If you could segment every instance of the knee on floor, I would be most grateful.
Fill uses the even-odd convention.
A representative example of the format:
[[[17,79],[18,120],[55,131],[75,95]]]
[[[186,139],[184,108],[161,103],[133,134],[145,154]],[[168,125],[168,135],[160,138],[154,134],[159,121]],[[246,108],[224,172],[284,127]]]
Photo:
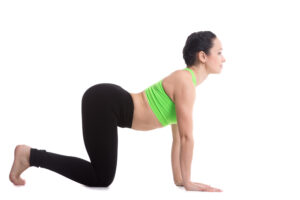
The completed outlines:
[[[102,181],[98,180],[96,182],[89,184],[87,184],[87,186],[92,187],[108,187],[110,184],[111,186],[111,184],[113,180],[109,179],[104,179],[106,180],[100,180]]]

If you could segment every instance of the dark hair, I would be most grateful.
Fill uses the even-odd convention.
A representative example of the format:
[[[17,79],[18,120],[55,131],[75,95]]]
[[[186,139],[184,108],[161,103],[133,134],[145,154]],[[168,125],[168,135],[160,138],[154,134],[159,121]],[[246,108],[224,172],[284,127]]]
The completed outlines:
[[[185,45],[183,49],[183,57],[185,62],[187,66],[191,66],[193,65],[197,62],[196,58],[196,54],[201,51],[204,51],[208,56],[209,54],[210,49],[213,45],[213,39],[216,38],[216,35],[210,31],[198,31],[200,32],[195,32],[189,35],[186,41]]]

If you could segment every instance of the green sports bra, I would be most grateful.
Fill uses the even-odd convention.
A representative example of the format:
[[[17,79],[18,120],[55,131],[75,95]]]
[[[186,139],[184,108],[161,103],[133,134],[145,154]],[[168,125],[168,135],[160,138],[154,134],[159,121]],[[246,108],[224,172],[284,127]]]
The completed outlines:
[[[170,124],[176,124],[177,122],[175,106],[174,102],[171,99],[166,93],[162,85],[162,80],[160,80],[160,81],[147,88],[145,91],[148,102],[153,112],[161,124],[162,126],[166,126]],[[187,68],[183,69],[186,70],[190,72],[191,73],[193,82],[196,87],[196,78],[194,73],[191,69]]]

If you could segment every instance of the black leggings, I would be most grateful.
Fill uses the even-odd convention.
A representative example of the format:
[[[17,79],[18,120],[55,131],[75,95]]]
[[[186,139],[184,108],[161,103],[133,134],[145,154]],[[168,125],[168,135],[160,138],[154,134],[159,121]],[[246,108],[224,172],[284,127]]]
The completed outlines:
[[[118,139],[117,126],[124,128],[124,127],[131,128],[134,108],[132,97],[128,92],[121,87],[117,85],[109,83],[102,83],[90,87],[84,94],[82,100],[82,119],[83,137],[86,149],[90,159],[90,162],[79,158],[56,154],[42,150],[32,148],[30,152],[30,166],[33,166],[45,168],[60,174],[72,180],[87,186],[96,187],[108,187],[114,180],[117,164]]]

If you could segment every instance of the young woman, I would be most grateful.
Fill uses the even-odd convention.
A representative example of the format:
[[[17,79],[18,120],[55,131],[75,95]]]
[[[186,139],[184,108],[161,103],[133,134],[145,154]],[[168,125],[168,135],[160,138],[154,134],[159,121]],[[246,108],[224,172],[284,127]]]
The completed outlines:
[[[204,184],[191,181],[191,166],[193,151],[193,120],[192,115],[196,92],[196,86],[200,85],[207,77],[210,74],[220,73],[222,69],[222,64],[225,60],[222,54],[222,46],[220,41],[215,34],[209,31],[193,32],[187,39],[183,51],[183,57],[187,67],[173,72],[156,83],[139,93],[130,93],[121,87],[117,85],[109,83],[103,83],[97,84],[87,89],[84,94],[82,100],[82,119],[83,137],[86,149],[91,162],[79,158],[61,155],[33,148],[26,145],[17,145],[14,152],[14,160],[9,177],[11,182],[16,185],[24,185],[25,181],[20,176],[26,169],[32,166],[45,168],[60,174],[72,180],[87,186],[96,187],[107,187],[113,182],[116,170],[117,161],[118,139],[117,127],[125,127],[137,130],[150,130],[170,125],[173,136],[172,152],[171,157],[174,182],[177,186],[183,186],[186,190],[201,191],[221,192],[221,190]]]

